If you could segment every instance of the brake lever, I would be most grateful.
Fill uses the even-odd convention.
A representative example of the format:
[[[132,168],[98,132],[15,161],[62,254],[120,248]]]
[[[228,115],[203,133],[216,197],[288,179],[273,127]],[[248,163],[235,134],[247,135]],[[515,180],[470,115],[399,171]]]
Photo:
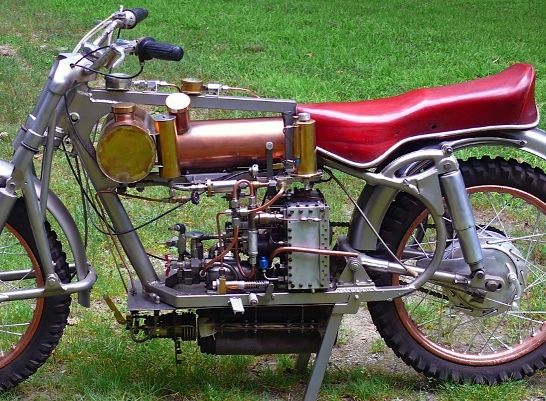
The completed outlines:
[[[109,43],[110,43],[113,32],[117,29],[123,26],[124,22],[120,19],[114,19],[103,31],[100,36],[96,38],[93,42],[94,45],[98,46],[102,46],[107,39],[110,38]]]
[[[125,59],[125,49],[120,47],[121,46],[113,45],[112,44],[111,48],[118,56],[118,57],[114,63],[112,64],[111,68],[114,69],[118,68],[123,62]]]
[[[146,9],[138,8],[140,9],[128,10],[120,10],[119,12],[115,12],[111,17],[112,21],[104,30],[100,36],[92,43],[100,47],[108,38],[108,44],[110,44],[112,35],[116,29],[130,29],[134,28],[137,24],[147,17],[148,13]]]
[[[110,46],[115,53],[119,56],[110,68],[114,68],[112,69],[118,68],[122,64],[125,59],[126,52],[127,53],[131,54],[135,53],[136,45],[136,41],[123,40],[120,39],[114,44]]]

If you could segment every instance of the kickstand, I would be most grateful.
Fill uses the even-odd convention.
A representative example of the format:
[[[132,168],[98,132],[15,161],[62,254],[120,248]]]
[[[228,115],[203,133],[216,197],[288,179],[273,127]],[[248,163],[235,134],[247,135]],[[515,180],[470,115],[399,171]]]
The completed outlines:
[[[334,345],[341,322],[344,313],[332,313],[329,318],[323,338],[315,359],[311,373],[304,396],[303,401],[316,401],[318,397],[320,389],[325,373],[331,353],[332,349]],[[300,354],[296,362],[296,371],[300,372],[304,370],[309,360],[310,354]]]

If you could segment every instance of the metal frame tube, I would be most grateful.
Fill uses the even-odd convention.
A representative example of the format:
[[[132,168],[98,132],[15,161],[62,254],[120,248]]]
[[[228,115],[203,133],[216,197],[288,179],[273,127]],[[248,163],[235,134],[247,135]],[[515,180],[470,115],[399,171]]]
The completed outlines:
[[[114,193],[101,193],[99,196],[106,211],[112,222],[115,232],[118,233],[117,237],[121,244],[127,256],[134,268],[140,280],[146,285],[158,282],[159,278],[153,267],[138,235],[118,196]]]

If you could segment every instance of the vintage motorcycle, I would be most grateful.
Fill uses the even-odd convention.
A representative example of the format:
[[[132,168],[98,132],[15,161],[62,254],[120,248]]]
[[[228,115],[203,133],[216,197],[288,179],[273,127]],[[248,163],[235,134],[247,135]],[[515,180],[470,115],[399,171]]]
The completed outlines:
[[[392,98],[346,103],[297,104],[293,101],[255,97],[251,91],[189,79],[176,83],[137,80],[117,70],[128,55],[137,55],[142,67],[148,59],[181,60],[182,48],[150,39],[122,40],[116,32],[134,27],[148,15],[146,9],[119,9],[85,35],[72,53],[59,54],[35,107],[13,141],[13,159],[0,161],[0,197],[1,257],[0,388],[5,391],[32,375],[53,351],[63,333],[73,292],[84,307],[90,304],[89,292],[97,277],[86,256],[83,236],[66,206],[51,190],[54,153],[63,151],[80,184],[86,207],[94,211],[136,275],[129,278],[126,316],[107,298],[117,320],[139,342],[161,337],[173,339],[179,360],[181,341],[196,341],[202,352],[213,354],[298,354],[296,369],[306,369],[311,353],[316,353],[304,400],[316,399],[343,314],[356,313],[365,301],[380,335],[402,360],[428,377],[485,383],[521,378],[546,365],[546,174],[519,159],[456,157],[471,148],[485,148],[491,155],[508,148],[542,161],[546,160],[546,133],[536,128],[539,118],[534,98],[535,71],[531,65],[517,64],[496,75],[450,86],[415,90]],[[167,242],[175,254],[158,265],[150,259],[121,200],[163,187],[168,195],[158,201],[196,210],[202,195],[226,200],[225,211],[207,216],[217,229],[203,234],[182,223],[165,225],[176,235]],[[319,188],[327,181],[336,183],[355,208],[349,222],[331,221],[329,203]],[[191,114],[198,109],[234,110],[249,114],[237,118],[198,120]],[[339,178],[339,171],[363,182],[359,199],[353,197]],[[62,232],[65,252],[53,228]]]

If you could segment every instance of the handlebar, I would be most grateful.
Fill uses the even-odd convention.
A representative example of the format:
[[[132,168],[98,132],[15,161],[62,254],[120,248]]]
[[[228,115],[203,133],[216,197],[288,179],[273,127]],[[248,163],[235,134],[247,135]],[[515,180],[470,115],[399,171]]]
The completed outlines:
[[[135,52],[141,62],[147,60],[158,59],[172,61],[178,61],[182,59],[184,54],[183,48],[167,43],[158,42],[154,39],[150,37],[146,37],[139,40],[136,45]],[[113,15],[113,19],[121,24],[124,29],[132,29],[139,23],[148,17],[148,10],[145,8],[136,8],[121,11]]]
[[[148,10],[145,8],[136,8],[134,9],[125,10],[125,11],[128,15],[126,17],[126,22],[127,20],[126,26],[125,24],[126,29],[130,29],[134,28],[137,24],[141,22],[148,17]]]
[[[154,59],[158,59],[172,61],[179,61],[183,58],[184,52],[182,48],[168,43],[157,42],[156,40],[150,37],[146,37],[139,40],[136,47],[136,53],[141,61]]]
[[[158,59],[163,60],[180,61],[185,53],[181,47],[166,43],[158,42],[149,36],[136,41],[114,39],[114,32],[119,29],[132,29],[141,22],[148,17],[148,10],[144,8],[122,9],[113,13],[106,19],[102,21],[91,30],[82,38],[73,51],[73,53],[79,53],[92,64],[85,66],[90,70],[98,70],[104,67],[109,68],[116,68],[121,65],[126,54],[134,54],[138,56],[141,63],[146,60]]]

